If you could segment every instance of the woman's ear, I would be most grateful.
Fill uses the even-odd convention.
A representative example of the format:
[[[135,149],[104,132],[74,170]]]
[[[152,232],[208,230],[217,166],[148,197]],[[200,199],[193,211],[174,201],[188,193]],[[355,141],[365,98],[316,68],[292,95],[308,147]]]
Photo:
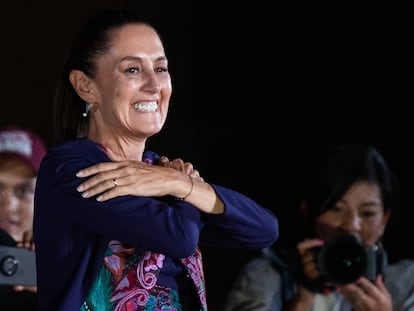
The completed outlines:
[[[69,79],[73,87],[77,93],[79,97],[83,99],[86,102],[92,103],[96,101],[95,100],[93,92],[91,86],[91,81],[89,77],[83,72],[79,70],[72,70],[69,75]]]

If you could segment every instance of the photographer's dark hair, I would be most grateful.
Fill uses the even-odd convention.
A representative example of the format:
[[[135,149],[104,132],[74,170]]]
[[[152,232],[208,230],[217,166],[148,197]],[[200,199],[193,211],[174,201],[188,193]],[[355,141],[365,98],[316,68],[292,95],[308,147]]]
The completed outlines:
[[[393,208],[400,201],[400,196],[396,178],[381,154],[374,146],[357,144],[342,144],[330,148],[325,156],[319,156],[313,164],[311,168],[311,175],[305,196],[304,201],[306,205],[306,227],[308,231],[304,234],[310,234],[316,218],[327,210],[333,208],[335,203],[347,192],[351,185],[358,181],[372,182],[378,184],[381,192],[384,209],[385,211]],[[314,165],[318,162],[323,163],[322,165]]]

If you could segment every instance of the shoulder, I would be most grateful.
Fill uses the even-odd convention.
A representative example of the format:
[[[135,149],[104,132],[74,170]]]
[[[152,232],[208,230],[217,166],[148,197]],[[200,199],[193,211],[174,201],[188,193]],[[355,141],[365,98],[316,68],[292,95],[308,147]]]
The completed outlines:
[[[43,161],[43,166],[48,165],[54,167],[57,165],[60,166],[68,161],[71,162],[75,159],[78,160],[85,161],[91,164],[98,162],[108,161],[109,159],[106,155],[102,147],[90,140],[86,138],[80,138],[82,139],[71,140],[52,147],[47,153]]]
[[[404,273],[405,274],[409,274],[406,272],[414,272],[414,259],[403,259],[387,266],[386,271],[386,277],[391,277],[395,276],[402,277]],[[406,277],[412,277],[414,281],[414,273],[410,273],[409,275],[406,275]]]
[[[78,139],[65,142],[61,144],[51,147],[43,159],[38,174],[38,185],[42,184],[42,182],[46,182],[46,184],[52,183],[54,179],[59,179],[66,175],[69,179],[75,176],[75,172],[83,168],[97,163],[110,161],[104,151],[99,145],[88,139]]]
[[[274,269],[272,265],[271,260],[262,256],[258,256],[249,260],[245,265],[243,269],[244,270],[249,272],[252,274],[257,274],[258,273],[266,275],[272,274],[274,273]]]
[[[91,152],[98,152],[103,153],[103,149],[99,145],[92,141],[86,138],[79,138],[81,139],[70,140],[55,146],[50,149],[47,155],[50,157],[58,155],[78,155],[83,154],[81,155],[87,154]]]
[[[281,271],[287,269],[281,257],[280,257],[270,248],[265,248],[260,255],[253,258],[248,261],[243,268],[242,272],[245,276],[253,281],[260,282],[280,282],[280,278]]]
[[[288,281],[288,277],[283,269],[284,265],[280,266],[281,258],[270,247],[264,249],[261,255],[253,258],[247,262],[238,277],[234,283],[227,302],[227,310],[280,310],[284,300],[292,293],[294,289]]]
[[[393,298],[393,305],[395,310],[403,310],[405,305],[414,303],[414,259],[403,259],[399,261],[389,265],[387,267],[384,274],[384,281],[385,285]]]

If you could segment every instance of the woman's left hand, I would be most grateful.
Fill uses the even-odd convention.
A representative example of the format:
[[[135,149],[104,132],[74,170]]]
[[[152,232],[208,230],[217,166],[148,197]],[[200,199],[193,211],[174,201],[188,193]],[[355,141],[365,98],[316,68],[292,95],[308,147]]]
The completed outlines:
[[[77,177],[89,177],[77,189],[85,199],[98,195],[97,200],[102,201],[117,197],[126,195],[141,196],[158,196],[171,195],[179,197],[184,194],[189,186],[189,181],[187,175],[173,168],[156,165],[152,165],[139,161],[128,161],[110,162],[104,162],[85,168],[77,173]],[[184,191],[180,185],[179,181],[182,181],[181,185],[184,185]]]
[[[338,288],[344,296],[353,306],[353,310],[358,311],[366,311],[370,310],[375,311],[392,311],[392,299],[390,294],[386,288],[383,282],[381,274],[376,278],[375,283],[370,281],[366,278],[362,277],[354,283],[347,284],[338,286]]]
[[[218,196],[212,186],[204,181],[200,176],[198,171],[194,169],[193,165],[180,159],[175,159],[171,161],[165,157],[160,159],[159,165],[153,165],[138,161],[123,160],[112,162],[105,162],[96,164],[81,170],[77,173],[77,177],[84,178],[89,178],[78,186],[77,191],[81,192],[84,198],[89,198],[95,196],[97,201],[105,201],[117,197],[127,195],[153,197],[158,197],[169,195],[185,200],[203,212],[211,214],[222,214],[224,211],[224,204]]]

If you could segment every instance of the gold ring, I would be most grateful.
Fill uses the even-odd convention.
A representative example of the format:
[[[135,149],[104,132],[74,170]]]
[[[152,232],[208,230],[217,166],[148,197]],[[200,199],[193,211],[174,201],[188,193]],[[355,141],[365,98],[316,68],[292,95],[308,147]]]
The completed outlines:
[[[118,185],[118,184],[115,178],[112,180],[114,187],[117,187]]]

